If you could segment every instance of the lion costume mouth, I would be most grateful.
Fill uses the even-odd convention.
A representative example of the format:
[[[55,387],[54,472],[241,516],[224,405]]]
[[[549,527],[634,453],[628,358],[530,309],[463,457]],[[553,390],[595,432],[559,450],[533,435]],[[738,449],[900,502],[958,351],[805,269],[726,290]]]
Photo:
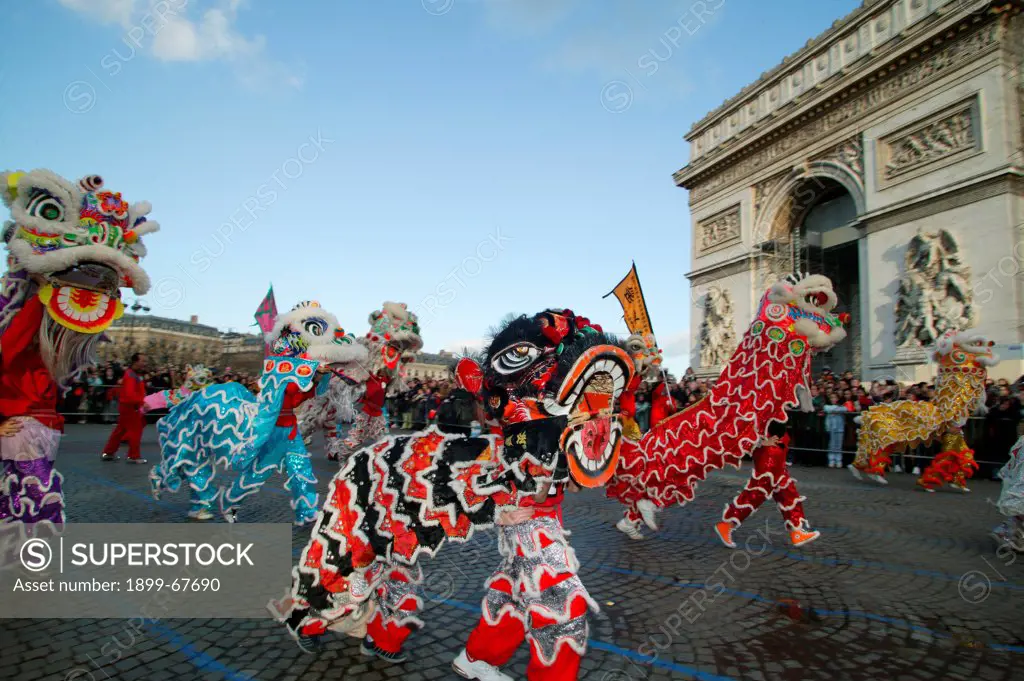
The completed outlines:
[[[606,483],[616,470],[622,441],[622,424],[620,416],[612,411],[633,376],[633,366],[628,354],[617,346],[599,345],[586,350],[572,367],[562,385],[556,402],[549,401],[545,409],[569,416],[568,425],[560,436],[560,449],[565,453],[572,478],[583,487],[598,487]]]
[[[120,298],[119,273],[109,266],[93,262],[84,262],[49,276],[50,283],[40,288],[39,297],[50,317],[64,328],[81,333],[96,334],[105,331],[118,319],[123,316],[124,308]]]

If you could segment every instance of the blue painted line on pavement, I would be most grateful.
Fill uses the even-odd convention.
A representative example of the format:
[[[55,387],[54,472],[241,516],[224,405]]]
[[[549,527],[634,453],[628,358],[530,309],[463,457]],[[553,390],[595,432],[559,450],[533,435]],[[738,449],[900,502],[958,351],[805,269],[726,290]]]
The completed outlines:
[[[591,638],[589,644],[595,649],[615,654],[625,658],[688,675],[698,681],[736,681],[731,678],[703,672],[698,669],[651,657]],[[195,648],[188,639],[164,626],[158,633],[176,646],[200,669],[207,669],[224,674],[227,681],[253,681],[250,677],[221,663]],[[925,633],[937,638],[948,639],[949,635],[896,618],[892,618],[872,613],[846,610],[832,611],[812,607],[810,611],[821,617],[843,617],[864,619],[881,622]],[[596,569],[609,572],[630,575],[665,583],[683,589],[706,589],[706,584],[681,584],[672,578],[606,565],[598,565]],[[74,467],[64,467],[91,481],[137,497],[153,505],[162,505],[149,495],[111,481],[90,475]],[[753,593],[724,588],[723,592],[757,602],[774,605],[783,603]],[[449,599],[442,599],[438,602],[467,611],[478,613],[480,607]],[[999,651],[1019,653],[1024,652],[1024,647],[1001,644],[986,644],[987,648]],[[816,557],[799,555],[780,550],[770,550],[796,559],[805,560]],[[1021,585],[1003,582],[995,583],[991,586],[1005,586],[1022,590]],[[293,557],[301,552],[301,548],[293,549]],[[914,571],[902,566],[889,566],[900,568],[905,571]],[[713,543],[701,537],[699,543]],[[935,576],[950,577],[941,573],[931,573]],[[868,567],[868,561],[858,561],[863,563]]]
[[[220,662],[211,656],[195,648],[191,640],[180,634],[176,631],[166,626],[158,624],[152,624],[145,627],[151,632],[160,638],[166,641],[187,657],[192,664],[202,671],[211,671],[222,674],[226,681],[255,681],[252,677]]]
[[[68,466],[61,463],[57,470],[66,470],[74,472],[76,476],[84,479],[96,484],[108,487],[143,500],[155,505],[166,505],[162,502],[157,502],[152,496],[152,494],[139,491],[108,479],[100,478],[88,473],[81,469],[73,466]]]

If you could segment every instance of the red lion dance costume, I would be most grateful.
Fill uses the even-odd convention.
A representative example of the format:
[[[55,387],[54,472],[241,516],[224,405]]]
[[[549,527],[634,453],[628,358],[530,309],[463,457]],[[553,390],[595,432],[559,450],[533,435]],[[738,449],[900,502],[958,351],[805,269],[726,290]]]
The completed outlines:
[[[845,318],[831,313],[837,303],[831,282],[822,275],[791,276],[775,284],[762,298],[751,325],[710,393],[698,402],[660,422],[638,440],[624,439],[620,464],[608,488],[608,495],[633,508],[666,508],[692,501],[697,483],[705,479],[709,472],[729,465],[738,468],[743,457],[750,454],[773,422],[787,422],[786,410],[799,406],[810,395],[807,388],[812,353],[828,349],[846,337]]]
[[[626,348],[633,359],[636,373],[620,400],[620,409],[624,424],[624,436],[634,441],[641,440],[642,434],[636,423],[636,393],[644,381],[656,384],[651,394],[650,423],[652,428],[678,410],[670,396],[662,367],[662,353],[653,334],[635,333],[627,338]],[[642,522],[656,530],[656,508],[652,502],[642,498],[627,506],[622,518],[615,527],[634,540],[642,540],[644,536],[640,528]],[[608,495],[614,495],[610,486]]]
[[[47,170],[0,173],[0,196],[12,215],[1,231],[9,253],[7,270],[0,284],[0,462],[0,528],[5,536],[24,536],[26,525],[61,527],[65,520],[61,477],[54,467],[64,419],[56,411],[59,389],[93,361],[102,334],[123,312],[120,289],[127,286],[140,296],[149,289],[149,279],[138,263],[146,251],[139,238],[159,228],[144,216],[152,209],[148,202],[128,205],[118,193],[104,190],[100,176],[89,176],[73,183]]]
[[[354,453],[332,481],[325,503],[293,577],[292,592],[271,608],[305,650],[314,651],[318,638],[329,629],[360,635],[366,622],[362,652],[397,664],[406,660],[402,649],[409,635],[424,624],[416,615],[422,604],[414,592],[420,577],[418,556],[435,555],[446,541],[466,542],[478,531],[498,523],[501,564],[488,581],[481,620],[453,665],[463,677],[488,681],[509,678],[497,670],[525,639],[530,645],[529,680],[575,680],[588,638],[587,611],[598,607],[578,577],[578,564],[561,523],[560,502],[566,486],[597,487],[609,479],[619,458],[622,422],[613,409],[633,377],[633,362],[616,340],[570,310],[550,310],[513,320],[494,337],[479,369],[485,409],[502,424],[501,435],[471,436],[444,434],[434,426],[410,436],[391,437]],[[467,386],[481,385],[479,375],[461,382]]]
[[[802,502],[806,499],[797,492],[795,479],[790,476],[786,462],[789,445],[789,438],[784,424],[773,421],[768,430],[768,438],[753,453],[753,472],[743,491],[725,507],[721,521],[715,525],[715,531],[728,548],[737,548],[731,533],[770,496],[777,503],[794,546],[800,546],[810,543],[819,537],[820,533],[809,528],[803,510]]]

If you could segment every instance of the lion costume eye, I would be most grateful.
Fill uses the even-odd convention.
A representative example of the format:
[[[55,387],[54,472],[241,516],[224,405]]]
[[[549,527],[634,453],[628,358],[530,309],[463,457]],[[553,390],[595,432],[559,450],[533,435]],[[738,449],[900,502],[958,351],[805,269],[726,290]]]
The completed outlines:
[[[39,217],[48,221],[61,221],[64,217],[64,207],[58,199],[47,192],[38,189],[31,197],[28,202],[26,208],[27,213],[33,217]]]
[[[309,334],[318,337],[322,336],[327,330],[327,322],[318,318],[311,318],[304,321],[303,326],[304,331]]]
[[[530,343],[522,342],[512,346],[498,354],[492,361],[492,366],[499,374],[513,374],[532,364],[540,354],[540,349]]]

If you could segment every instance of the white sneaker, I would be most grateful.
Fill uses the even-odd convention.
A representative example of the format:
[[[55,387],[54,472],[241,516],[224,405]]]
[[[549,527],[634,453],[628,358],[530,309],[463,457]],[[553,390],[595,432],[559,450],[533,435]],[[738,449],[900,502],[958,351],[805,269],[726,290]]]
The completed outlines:
[[[882,485],[887,485],[888,483],[885,477],[877,474],[867,476],[872,480]]]
[[[852,464],[847,466],[854,478],[858,480],[862,480],[863,478],[861,472]]]
[[[503,673],[497,668],[483,661],[470,661],[465,650],[462,650],[452,664],[454,671],[464,678],[479,681],[513,681],[511,677]]]
[[[639,527],[639,522],[635,523],[630,522],[627,518],[624,517],[614,526],[620,531],[627,535],[630,538],[634,540],[642,540],[645,538]]]
[[[961,485],[950,483],[950,487],[959,491],[963,493],[969,493],[971,490],[964,485]]]
[[[199,521],[211,520],[214,516],[213,512],[208,508],[202,508],[200,509],[193,509],[188,512],[188,518]]]
[[[897,464],[896,463],[893,467],[893,472],[898,473],[902,473],[903,471],[901,465]]]
[[[657,508],[653,502],[648,499],[642,499],[637,504],[637,508],[645,524],[652,530],[656,531],[658,530],[657,519]]]
[[[921,471],[920,467],[916,466],[915,466],[912,471],[912,475],[919,476],[921,475]]]

